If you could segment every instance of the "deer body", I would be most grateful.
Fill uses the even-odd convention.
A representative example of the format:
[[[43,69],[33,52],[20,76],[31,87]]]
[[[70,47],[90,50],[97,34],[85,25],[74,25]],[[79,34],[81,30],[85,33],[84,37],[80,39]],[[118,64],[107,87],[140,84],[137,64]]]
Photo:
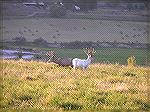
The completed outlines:
[[[61,66],[72,66],[72,59],[70,58],[58,58],[50,61],[53,62]]]
[[[76,58],[72,60],[72,64],[74,69],[78,67],[83,67],[81,68],[86,69],[91,62],[91,57],[87,56],[89,57],[86,59],[82,59]]]
[[[77,67],[82,67],[80,68],[86,69],[89,65],[91,63],[93,54],[95,53],[94,50],[95,49],[85,49],[88,51],[84,51],[87,55],[88,56],[87,59],[83,59],[75,58],[72,60],[72,65],[75,70]]]
[[[62,57],[61,58],[56,55],[55,54],[53,51],[50,51],[48,55],[49,57],[49,62],[52,62],[57,64],[61,66],[72,66],[72,58]]]

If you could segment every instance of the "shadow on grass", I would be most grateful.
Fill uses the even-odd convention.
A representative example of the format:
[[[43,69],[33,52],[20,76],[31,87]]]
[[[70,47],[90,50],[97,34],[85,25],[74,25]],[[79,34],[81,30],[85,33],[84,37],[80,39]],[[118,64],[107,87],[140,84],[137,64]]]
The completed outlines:
[[[59,107],[64,109],[65,110],[81,110],[82,109],[82,105],[80,105],[76,103],[73,103],[67,102],[65,103],[59,104]]]

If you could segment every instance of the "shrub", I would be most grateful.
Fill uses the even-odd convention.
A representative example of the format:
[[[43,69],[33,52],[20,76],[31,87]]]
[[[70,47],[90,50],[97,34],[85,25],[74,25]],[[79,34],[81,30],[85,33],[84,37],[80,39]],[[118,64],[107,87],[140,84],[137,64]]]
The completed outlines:
[[[122,75],[127,76],[128,76],[132,77],[137,75],[138,74],[127,72]]]
[[[41,37],[36,39],[33,41],[34,44],[39,45],[47,46],[47,41],[45,40]]]
[[[26,42],[26,38],[21,36],[19,37],[17,37],[13,38],[14,42],[18,45],[24,44]]]
[[[53,4],[55,5],[52,5],[50,9],[51,13],[51,16],[54,17],[58,17],[65,16],[66,15],[66,11],[65,7],[57,4]]]
[[[129,67],[132,67],[136,65],[136,60],[134,56],[130,56],[129,58],[128,56],[127,63]]]

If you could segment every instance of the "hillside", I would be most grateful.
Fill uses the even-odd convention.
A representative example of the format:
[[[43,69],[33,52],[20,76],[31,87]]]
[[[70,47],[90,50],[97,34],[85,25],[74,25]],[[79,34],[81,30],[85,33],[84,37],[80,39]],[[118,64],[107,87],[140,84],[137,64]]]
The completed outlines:
[[[28,41],[32,41],[38,38],[43,38],[50,43],[55,42],[64,42],[77,41],[75,40],[82,41],[97,41],[104,42],[102,41],[114,42],[114,41],[126,43],[130,42],[137,43],[148,43],[149,29],[149,25],[150,25],[148,21],[149,15],[148,11],[145,8],[143,3],[120,3],[116,4],[112,3],[108,4],[104,2],[97,2],[97,9],[93,11],[83,12],[74,12],[70,10],[67,10],[67,15],[61,18],[52,18],[49,14],[51,10],[37,7],[35,6],[27,6],[22,3],[14,2],[2,2],[1,8],[2,16],[0,20],[2,23],[0,27],[0,31],[2,34],[3,41],[12,41],[13,38],[20,37],[25,37]],[[126,6],[131,6],[135,8],[131,10]],[[51,4],[52,1],[48,3]]]
[[[150,67],[131,67],[109,64],[93,64],[86,70],[81,70],[79,69],[75,71],[68,67],[59,67],[52,63],[35,62],[33,61],[29,62],[21,60],[20,61],[10,60],[0,60],[2,73],[0,78],[2,82],[0,88],[3,93],[0,99],[0,105],[1,111],[6,111],[18,110],[25,111],[33,111],[35,109],[39,109],[34,111],[41,111],[40,109],[45,110],[60,112],[65,111],[72,111],[79,110],[83,112],[92,111],[90,112],[103,111],[108,111],[112,112],[116,111],[123,112],[130,112],[128,111],[137,112],[141,111],[145,112],[150,110],[150,106],[148,100],[148,72],[150,72]]]
[[[6,19],[2,21],[3,23],[0,30],[1,30],[3,39],[3,43],[5,41],[12,41],[13,38],[18,37],[24,37],[29,41],[33,41],[33,40],[41,37],[47,41],[51,43],[56,41],[59,42],[68,42],[77,40],[82,41],[97,41],[104,42],[102,41],[115,42],[113,41],[128,43],[128,42],[141,43],[147,43],[148,33],[148,28],[147,30],[148,24],[145,22],[136,22],[116,21],[95,20],[85,19],[64,19],[44,18],[30,18],[26,19]]]

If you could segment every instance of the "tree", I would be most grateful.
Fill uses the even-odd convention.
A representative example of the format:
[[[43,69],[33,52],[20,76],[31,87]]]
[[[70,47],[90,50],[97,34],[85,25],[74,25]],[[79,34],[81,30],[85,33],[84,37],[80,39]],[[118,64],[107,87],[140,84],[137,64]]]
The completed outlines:
[[[25,44],[26,42],[26,38],[21,36],[19,37],[17,37],[13,38],[14,42],[17,44]]]
[[[85,11],[92,10],[97,8],[97,0],[77,0],[78,3],[80,8],[81,8],[81,10]]]
[[[66,8],[62,5],[58,3],[59,4],[53,4],[50,8],[50,12],[52,17],[60,17],[66,15]]]
[[[3,1],[12,2],[24,2],[28,0],[0,0],[0,1],[5,2]]]
[[[150,10],[150,1],[148,0],[98,0],[101,1],[106,1],[119,3],[118,2],[133,3],[144,3],[146,8],[149,10]]]
[[[47,44],[48,42],[41,37],[36,39],[33,41],[34,44],[39,45],[47,46]]]

